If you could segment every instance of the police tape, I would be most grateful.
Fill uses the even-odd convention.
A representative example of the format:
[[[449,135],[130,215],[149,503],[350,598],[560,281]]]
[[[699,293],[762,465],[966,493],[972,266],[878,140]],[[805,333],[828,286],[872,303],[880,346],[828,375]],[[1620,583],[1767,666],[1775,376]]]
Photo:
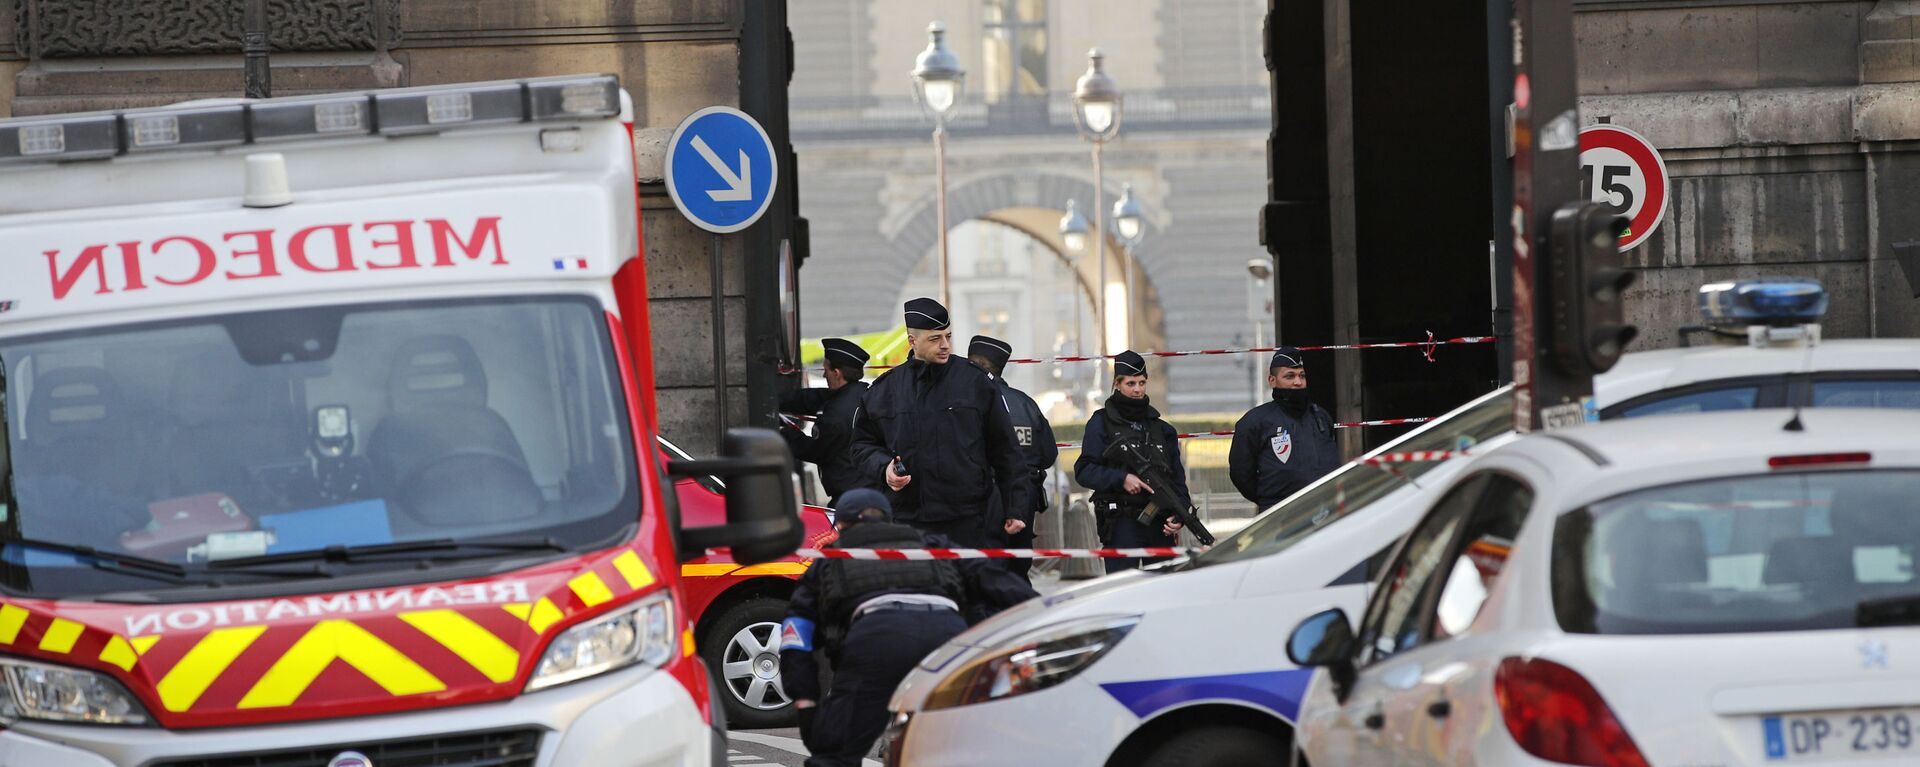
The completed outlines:
[[[1335,429],[1385,427],[1420,424],[1435,420],[1435,416],[1408,418],[1386,419],[1370,421],[1343,422],[1334,424]],[[1174,436],[1178,439],[1209,439],[1230,438],[1235,434],[1230,430],[1203,432],[1178,433]],[[1079,448],[1083,444],[1079,442],[1055,442],[1057,448]]]
[[[1421,349],[1429,362],[1435,361],[1437,347],[1445,345],[1472,345],[1496,343],[1496,336],[1470,336],[1445,339],[1438,339],[1428,330],[1428,341],[1417,341],[1298,346],[1293,348],[1306,351],[1368,350],[1414,348]],[[1177,357],[1272,353],[1283,347],[1264,346],[1260,347],[1207,349],[1174,351],[1136,351],[1138,355],[1165,358]],[[1010,358],[1008,364],[1026,364],[1061,363],[1095,361],[1115,358],[1117,354],[1103,355],[1065,355],[1046,358]],[[890,369],[896,365],[879,364],[865,366],[869,369]]]
[[[911,560],[1006,559],[1095,559],[1118,558],[1156,558],[1182,556],[1200,553],[1204,548],[1149,547],[1145,548],[1045,549],[998,549],[947,548],[907,549],[798,549],[794,555],[804,559]]]
[[[1378,465],[1383,464],[1433,462],[1443,461],[1456,457],[1468,455],[1465,451],[1409,451],[1407,452],[1390,453],[1359,459],[1365,463]]]

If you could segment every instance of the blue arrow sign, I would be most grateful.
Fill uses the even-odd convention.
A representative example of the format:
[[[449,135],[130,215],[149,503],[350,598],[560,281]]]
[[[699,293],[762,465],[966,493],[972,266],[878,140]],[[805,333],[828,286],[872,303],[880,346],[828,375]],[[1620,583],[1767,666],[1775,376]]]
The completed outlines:
[[[769,206],[777,183],[778,168],[771,140],[763,128],[749,116],[735,108],[715,106],[702,109],[687,117],[676,130],[668,147],[665,172],[668,191],[677,208],[694,224],[712,233],[730,233],[744,229],[759,219]]]

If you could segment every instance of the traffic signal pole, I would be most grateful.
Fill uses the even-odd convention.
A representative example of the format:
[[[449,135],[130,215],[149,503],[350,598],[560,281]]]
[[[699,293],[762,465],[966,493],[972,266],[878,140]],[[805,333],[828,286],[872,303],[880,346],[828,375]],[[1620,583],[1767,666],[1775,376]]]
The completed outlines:
[[[1571,0],[1515,0],[1511,36],[1515,114],[1511,223],[1512,240],[1514,424],[1517,431],[1526,432],[1582,420],[1583,403],[1592,401],[1592,376],[1570,374],[1553,360],[1553,260],[1571,255],[1554,253],[1553,222],[1557,208],[1579,199],[1578,157],[1579,127]]]

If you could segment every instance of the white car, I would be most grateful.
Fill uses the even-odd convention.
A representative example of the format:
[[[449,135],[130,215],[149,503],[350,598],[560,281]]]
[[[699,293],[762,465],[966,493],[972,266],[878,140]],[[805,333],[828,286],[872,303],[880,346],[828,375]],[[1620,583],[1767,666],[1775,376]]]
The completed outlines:
[[[1290,637],[1289,656],[1319,668],[1301,713],[1297,739],[1307,765],[1672,765],[1913,763],[1920,758],[1920,674],[1910,661],[1920,654],[1920,439],[1920,412],[1830,409],[1753,411],[1612,422],[1526,437],[1473,459],[1396,552],[1356,628],[1338,607],[1308,618]]]
[[[1108,577],[1011,610],[955,639],[907,678],[892,700],[894,763],[921,765],[1000,763],[1130,766],[1152,764],[1271,764],[1273,749],[1285,750],[1309,672],[1287,661],[1277,640],[1310,611],[1332,604],[1357,614],[1383,559],[1466,463],[1463,457],[1440,462],[1369,463],[1383,455],[1471,449],[1478,454],[1511,439],[1511,389],[1486,395],[1336,471],[1281,503],[1186,566]],[[1805,395],[1810,359],[1835,364],[1828,379],[1854,398],[1889,407],[1920,399],[1920,342],[1885,340],[1818,343],[1818,331],[1802,323],[1760,333],[1762,342],[1631,354],[1596,383],[1600,412],[1609,417],[1714,409],[1722,405],[1697,395],[1715,390],[1710,365],[1694,364],[1694,359],[1739,359],[1736,384],[1755,386],[1755,403],[1780,404],[1788,388]],[[1742,296],[1747,285],[1780,287],[1782,283],[1737,283],[1716,292]],[[1744,315],[1736,320],[1779,324],[1776,318]]]

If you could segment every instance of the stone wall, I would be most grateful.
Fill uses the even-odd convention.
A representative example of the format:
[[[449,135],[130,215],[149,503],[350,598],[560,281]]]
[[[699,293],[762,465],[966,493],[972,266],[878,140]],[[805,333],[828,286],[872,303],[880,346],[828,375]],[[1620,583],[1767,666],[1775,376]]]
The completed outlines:
[[[1904,255],[1919,268],[1919,247],[1920,123],[1920,7],[1902,0],[1801,3],[1601,2],[1575,5],[1582,116],[1589,123],[1605,120],[1639,131],[1660,149],[1674,184],[1665,219],[1652,237],[1628,256],[1641,269],[1639,285],[1629,293],[1631,318],[1643,329],[1637,348],[1672,346],[1677,326],[1695,323],[1694,292],[1700,283],[1773,273],[1821,278],[1833,296],[1825,331],[1830,336],[1920,336],[1920,268],[1902,269],[1897,258]]]

